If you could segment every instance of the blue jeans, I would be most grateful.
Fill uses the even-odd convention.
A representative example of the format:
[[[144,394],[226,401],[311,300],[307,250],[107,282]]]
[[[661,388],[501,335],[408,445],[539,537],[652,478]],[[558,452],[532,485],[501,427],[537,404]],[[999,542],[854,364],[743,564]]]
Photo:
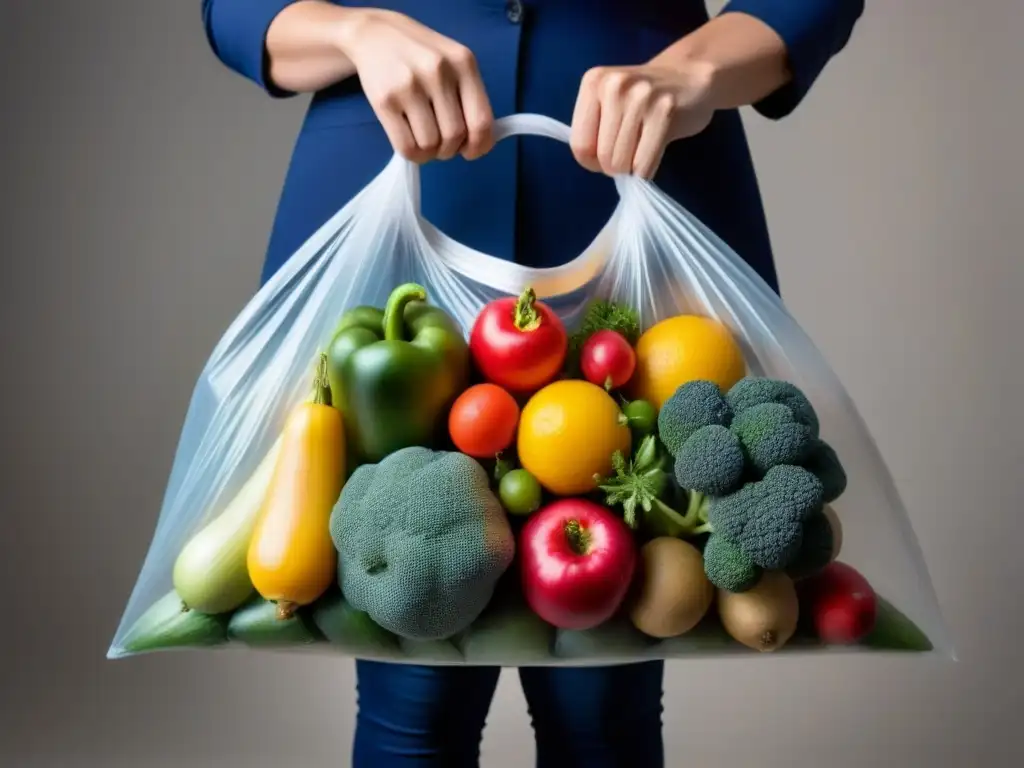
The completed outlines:
[[[436,667],[356,661],[358,706],[352,768],[477,768],[482,733],[501,669],[494,667]],[[655,661],[620,666],[587,668],[520,668],[519,674],[536,737],[537,768],[662,768],[664,761],[661,723],[663,662]]]

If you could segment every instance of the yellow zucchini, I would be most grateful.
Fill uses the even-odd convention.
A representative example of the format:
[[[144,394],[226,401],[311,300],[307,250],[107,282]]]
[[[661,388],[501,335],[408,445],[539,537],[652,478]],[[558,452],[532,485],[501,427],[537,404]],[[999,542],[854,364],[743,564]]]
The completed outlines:
[[[288,619],[298,607],[310,604],[320,597],[337,578],[337,554],[328,528],[331,514],[345,480],[346,450],[343,418],[340,411],[332,406],[326,356],[321,354],[314,383],[314,398],[296,407],[289,416],[283,431],[281,451],[248,550],[248,572],[256,589],[263,598],[277,604],[279,618]]]

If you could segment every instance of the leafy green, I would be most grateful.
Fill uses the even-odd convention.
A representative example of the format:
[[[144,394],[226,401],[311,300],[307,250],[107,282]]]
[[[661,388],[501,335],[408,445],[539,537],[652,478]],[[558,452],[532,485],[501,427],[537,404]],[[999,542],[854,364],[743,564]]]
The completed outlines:
[[[679,513],[665,501],[672,489],[670,466],[663,448],[654,435],[648,435],[641,442],[633,458],[629,461],[619,450],[612,455],[613,474],[607,477],[597,477],[598,489],[605,494],[605,502],[608,506],[621,508],[624,520],[630,528],[637,529],[643,521],[645,530],[658,531],[658,535],[684,536],[695,535],[705,532],[707,501],[703,494],[688,492],[686,513]]]
[[[609,506],[621,506],[624,520],[630,528],[636,528],[638,524],[637,513],[638,507],[649,512],[655,500],[665,493],[668,477],[659,460],[655,436],[645,437],[632,459],[627,459],[621,451],[615,451],[612,457],[613,476],[607,477],[597,477],[598,488],[606,494],[605,501]]]

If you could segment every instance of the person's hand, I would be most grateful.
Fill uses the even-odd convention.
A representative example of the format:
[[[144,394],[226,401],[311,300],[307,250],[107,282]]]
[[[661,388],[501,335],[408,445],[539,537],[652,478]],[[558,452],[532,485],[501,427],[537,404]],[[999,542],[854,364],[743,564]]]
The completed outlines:
[[[572,122],[571,147],[578,162],[589,170],[610,175],[632,174],[648,179],[654,177],[669,142],[697,134],[709,125],[715,112],[711,102],[711,71],[704,66],[671,67],[651,63],[639,66],[600,67],[589,70],[582,79]]]
[[[476,159],[493,147],[493,113],[473,54],[469,49],[399,13],[376,9],[360,10],[357,22],[348,25],[342,48],[355,67],[363,89],[396,152],[413,162],[422,163],[435,159],[445,160],[460,154],[467,159]]]

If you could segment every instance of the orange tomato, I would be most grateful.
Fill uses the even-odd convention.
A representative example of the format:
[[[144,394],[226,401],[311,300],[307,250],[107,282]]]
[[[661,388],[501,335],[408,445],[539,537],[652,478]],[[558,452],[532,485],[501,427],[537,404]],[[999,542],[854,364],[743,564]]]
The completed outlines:
[[[482,383],[470,387],[457,398],[449,412],[449,433],[457,449],[465,454],[478,459],[492,458],[513,444],[520,415],[519,406],[513,396],[501,387],[491,383]]]

